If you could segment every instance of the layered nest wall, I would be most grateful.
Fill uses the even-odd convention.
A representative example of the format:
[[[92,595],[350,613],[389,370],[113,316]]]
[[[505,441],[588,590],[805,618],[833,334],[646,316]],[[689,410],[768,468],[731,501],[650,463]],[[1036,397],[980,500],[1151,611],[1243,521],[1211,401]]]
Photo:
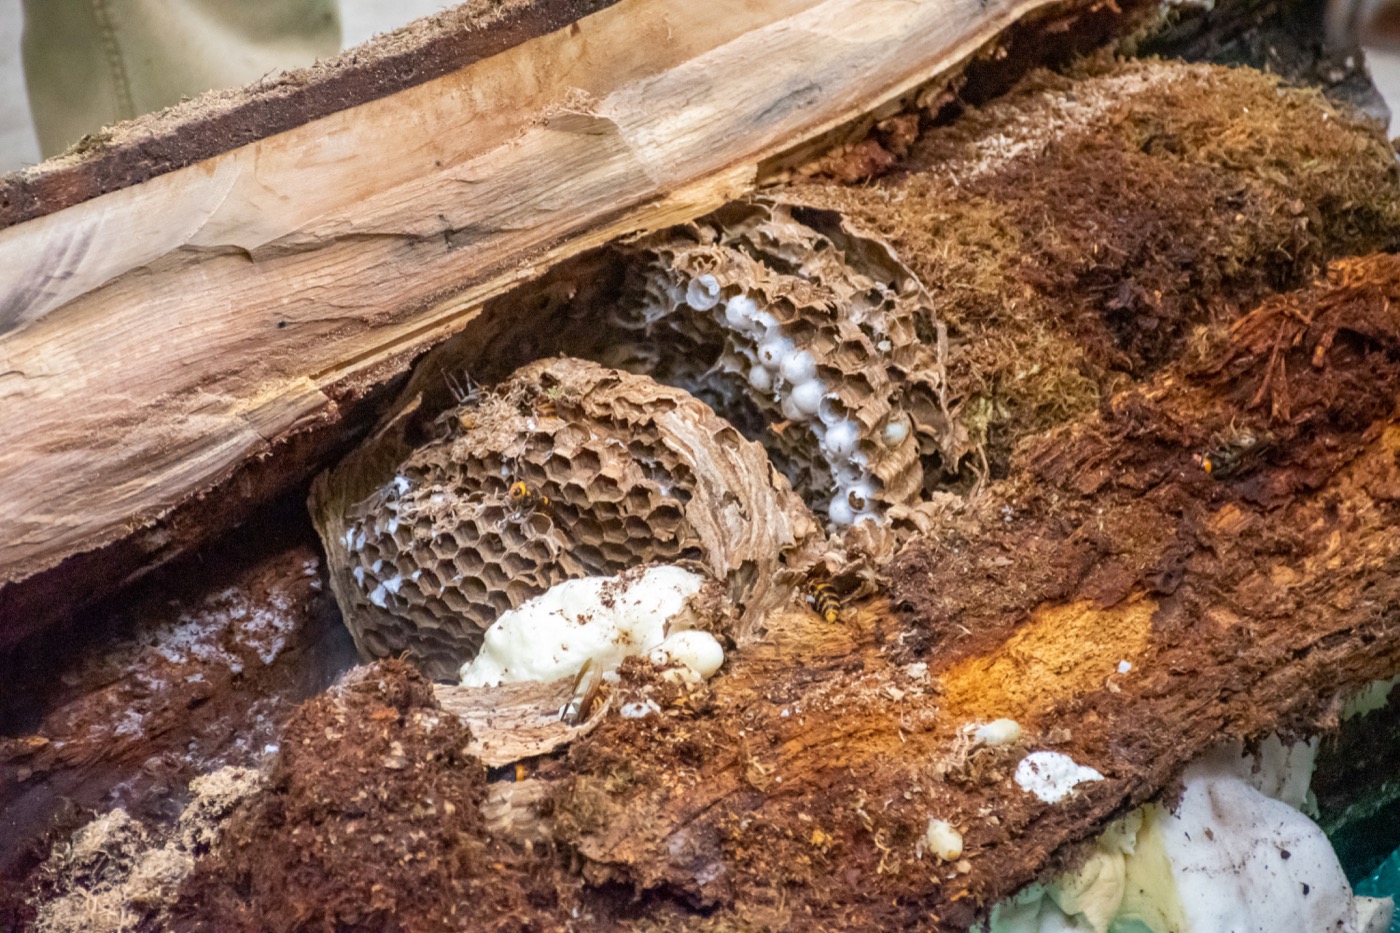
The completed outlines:
[[[464,403],[446,377],[466,370],[488,386],[532,361],[564,352],[666,377],[704,399],[789,471],[770,486],[827,522],[827,554],[815,564],[843,584],[846,605],[835,621],[811,611],[797,584],[713,682],[691,690],[634,661],[624,666],[610,702],[653,702],[657,715],[605,718],[566,746],[496,771],[463,750],[471,738],[424,678],[398,661],[381,662],[299,709],[267,756],[268,784],[242,802],[140,922],[166,929],[967,929],[995,901],[1065,863],[1111,818],[1162,793],[1184,764],[1222,738],[1325,731],[1335,722],[1339,693],[1400,670],[1399,427],[1393,416],[1400,364],[1400,185],[1393,152],[1375,128],[1311,92],[1246,69],[1102,60],[1065,75],[1035,74],[1004,99],[938,129],[911,113],[884,173],[859,186],[835,183],[829,170],[693,226],[599,251],[496,303],[470,334],[425,358],[385,427],[403,431],[375,467],[391,478],[441,413],[460,428]],[[780,203],[789,220],[840,251],[874,243],[898,264],[873,277],[869,251],[851,261],[879,291],[880,333],[801,324],[852,309],[848,279],[794,289],[795,266],[725,233],[727,218]],[[1060,805],[1024,794],[1009,777],[1029,749],[1059,749],[1106,777]],[[875,454],[908,442],[906,497],[846,526],[831,506],[879,471]],[[754,294],[775,305],[792,367],[764,362],[762,341],[736,338],[750,322],[714,309]],[[856,381],[882,400],[826,420],[794,391],[807,380]],[[964,853],[945,863],[918,845],[931,816],[961,830]],[[1020,742],[990,749],[968,741],[968,726],[1003,716],[1022,724]],[[615,352],[674,323],[665,340],[687,352],[662,364]],[[6,739],[0,767],[44,775],[43,752]],[[716,301],[673,291],[710,275]],[[850,421],[855,441],[833,454],[832,425]],[[750,286],[731,273],[736,256],[756,263]],[[904,357],[875,368],[871,356],[904,347]],[[494,464],[493,496],[511,488]],[[532,396],[510,418],[539,413]]]

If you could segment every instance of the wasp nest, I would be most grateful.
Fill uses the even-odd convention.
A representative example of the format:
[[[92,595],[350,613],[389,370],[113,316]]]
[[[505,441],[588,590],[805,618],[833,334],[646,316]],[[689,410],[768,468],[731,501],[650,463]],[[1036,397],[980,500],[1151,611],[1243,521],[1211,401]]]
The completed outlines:
[[[399,417],[313,487],[312,510],[328,553],[332,587],[361,652],[376,658],[406,653],[432,677],[449,678],[478,651],[484,632],[499,616],[567,579],[608,575],[645,563],[678,563],[699,568],[723,583],[736,612],[736,636],[755,628],[765,612],[786,598],[785,572],[809,560],[807,550],[821,539],[814,520],[785,478],[772,468],[764,451],[691,395],[644,378],[575,359],[549,359],[527,365],[490,391],[475,393],[428,425],[428,440],[412,449],[406,437],[408,417]]]
[[[693,225],[675,228],[636,242],[628,292],[613,321],[641,339],[612,347],[604,358],[614,365],[651,371],[660,381],[688,388],[763,443],[797,490],[836,527],[885,518],[891,506],[912,506],[923,497],[927,469],[953,468],[962,450],[944,406],[939,332],[922,286],[883,243],[845,228],[836,215],[768,201],[736,203]],[[922,323],[932,340],[923,343],[915,329]]]

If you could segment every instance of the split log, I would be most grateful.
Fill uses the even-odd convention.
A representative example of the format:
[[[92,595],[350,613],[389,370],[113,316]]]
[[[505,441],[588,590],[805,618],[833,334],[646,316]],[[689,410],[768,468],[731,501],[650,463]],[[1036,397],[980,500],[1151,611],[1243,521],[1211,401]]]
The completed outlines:
[[[0,353],[0,645],[7,644],[252,514],[253,508],[303,479],[365,421],[364,402],[422,351],[465,327],[486,303],[562,259],[620,235],[690,219],[755,186],[835,134],[855,133],[920,93],[929,101],[977,53],[1020,20],[1031,37],[1063,36],[1072,21],[1090,25],[1011,58],[1022,71],[1044,55],[1060,56],[1139,22],[1153,4],[1088,0],[921,0],[911,3],[797,0],[782,3],[522,0],[480,24],[465,14],[398,36],[267,88],[208,98],[109,133],[103,144],[0,182]]]

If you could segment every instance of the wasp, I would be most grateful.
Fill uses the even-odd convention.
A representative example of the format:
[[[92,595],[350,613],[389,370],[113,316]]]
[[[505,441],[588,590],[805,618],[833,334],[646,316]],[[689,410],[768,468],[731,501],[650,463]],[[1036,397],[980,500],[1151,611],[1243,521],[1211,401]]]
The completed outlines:
[[[1266,432],[1262,433],[1246,428],[1228,432],[1216,440],[1208,450],[1193,455],[1193,461],[1205,472],[1215,478],[1223,478],[1239,472],[1266,450],[1272,438]]]
[[[469,373],[463,371],[460,381],[449,372],[443,374],[448,390],[459,406],[475,405],[479,403],[481,396],[480,386],[473,380]]]
[[[537,508],[548,508],[552,502],[549,497],[536,489],[532,488],[523,480],[518,480],[509,487],[508,495],[511,502],[519,511],[525,511]]]
[[[528,767],[523,763],[516,763],[487,769],[487,779],[491,782],[511,781],[518,782],[526,780],[529,774]]]
[[[811,587],[809,599],[819,615],[828,623],[834,624],[842,620],[842,602],[834,589],[828,582],[818,582]]]

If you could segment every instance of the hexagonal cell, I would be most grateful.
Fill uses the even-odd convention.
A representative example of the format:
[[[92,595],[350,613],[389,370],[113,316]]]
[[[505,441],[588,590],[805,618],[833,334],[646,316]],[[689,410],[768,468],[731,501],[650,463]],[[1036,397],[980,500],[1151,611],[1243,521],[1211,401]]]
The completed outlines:
[[[491,593],[503,589],[508,581],[508,575],[499,565],[492,563],[487,563],[483,568],[480,574],[480,580]]]
[[[509,596],[505,592],[500,590],[496,590],[491,593],[488,602],[492,611],[492,622],[506,612],[518,606],[512,603]]]
[[[588,449],[581,449],[573,460],[574,475],[586,479],[598,473],[602,468],[601,459],[597,453]]]

